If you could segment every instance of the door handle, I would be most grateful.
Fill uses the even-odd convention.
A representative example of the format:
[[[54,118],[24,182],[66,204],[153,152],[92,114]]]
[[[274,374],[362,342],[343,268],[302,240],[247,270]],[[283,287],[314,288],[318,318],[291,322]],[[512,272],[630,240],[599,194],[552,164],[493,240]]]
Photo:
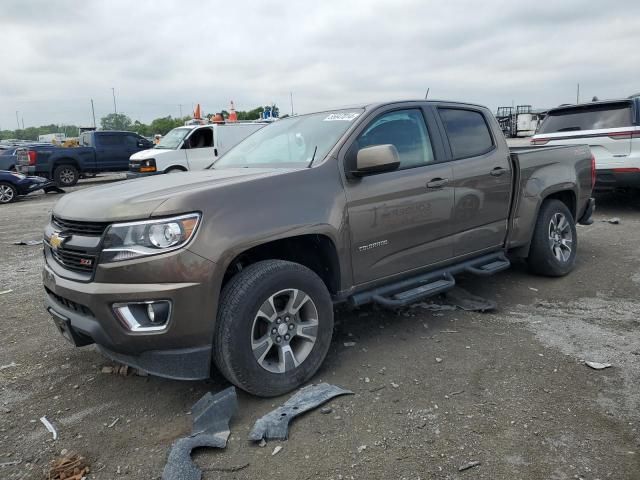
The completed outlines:
[[[490,171],[490,175],[497,177],[502,175],[506,173],[507,171],[508,170],[502,167],[496,167]]]
[[[431,189],[440,188],[448,184],[449,180],[448,178],[435,178],[426,183],[426,187]]]

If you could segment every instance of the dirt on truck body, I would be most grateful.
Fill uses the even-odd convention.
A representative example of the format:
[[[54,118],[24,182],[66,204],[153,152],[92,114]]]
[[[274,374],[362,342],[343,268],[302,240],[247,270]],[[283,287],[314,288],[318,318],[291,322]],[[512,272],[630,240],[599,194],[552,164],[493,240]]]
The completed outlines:
[[[78,346],[96,343],[104,355],[156,375],[181,379],[206,379],[214,365],[229,381],[251,393],[268,397],[288,392],[308,380],[323,362],[332,339],[334,303],[346,302],[357,306],[373,302],[388,308],[401,307],[454,287],[456,273],[490,275],[510,267],[509,257],[524,257],[535,274],[563,276],[573,269],[577,251],[576,223],[589,223],[595,205],[591,195],[595,178],[594,160],[587,145],[509,150],[495,119],[487,108],[465,103],[430,101],[402,101],[327,111],[283,119],[256,132],[223,156],[209,170],[141,179],[86,190],[65,196],[55,207],[45,234],[44,283],[48,310],[62,334]]]

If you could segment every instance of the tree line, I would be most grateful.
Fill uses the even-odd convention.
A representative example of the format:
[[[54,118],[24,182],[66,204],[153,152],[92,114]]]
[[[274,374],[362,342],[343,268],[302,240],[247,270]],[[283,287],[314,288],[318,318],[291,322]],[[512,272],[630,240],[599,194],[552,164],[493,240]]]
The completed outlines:
[[[191,120],[189,116],[180,118],[169,116],[157,118],[147,124],[137,120],[133,121],[129,116],[123,113],[110,113],[100,119],[100,127],[104,130],[119,130],[132,131],[146,137],[151,137],[157,134],[164,135],[173,128],[184,125],[186,121]],[[25,140],[37,140],[40,135],[56,133],[64,133],[66,137],[78,137],[79,125],[62,125],[50,124],[40,126],[14,130],[0,130],[0,140],[14,139]],[[237,111],[238,120],[244,121],[260,119],[263,111],[264,107],[258,107],[248,111]],[[227,118],[228,114],[224,109],[221,113]],[[203,116],[208,119],[210,113]]]

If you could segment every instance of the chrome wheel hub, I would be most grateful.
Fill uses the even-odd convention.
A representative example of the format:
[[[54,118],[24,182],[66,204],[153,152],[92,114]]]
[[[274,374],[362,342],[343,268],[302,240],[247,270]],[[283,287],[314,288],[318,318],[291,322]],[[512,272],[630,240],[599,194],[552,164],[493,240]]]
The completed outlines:
[[[6,185],[0,185],[0,202],[3,203],[7,203],[12,200],[14,196],[14,192],[13,189]]]
[[[557,260],[565,264],[570,258],[572,252],[573,240],[572,229],[571,231],[570,223],[564,214],[560,213],[557,213],[553,215],[549,224],[549,242],[552,253]]]
[[[271,373],[284,373],[294,369],[302,363],[311,352],[317,340],[318,326],[318,311],[313,301],[304,291],[297,289],[284,289],[270,296],[260,307],[254,318],[251,333],[251,346],[254,357],[260,366]]]

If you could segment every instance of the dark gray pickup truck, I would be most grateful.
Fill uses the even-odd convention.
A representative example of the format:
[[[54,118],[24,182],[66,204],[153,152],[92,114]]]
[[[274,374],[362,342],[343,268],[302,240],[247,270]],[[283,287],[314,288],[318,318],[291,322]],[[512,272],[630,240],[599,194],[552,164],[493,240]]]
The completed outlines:
[[[256,395],[280,395],[307,381],[321,365],[330,345],[333,328],[333,305],[345,301],[357,306],[372,302],[388,308],[398,308],[453,287],[458,272],[488,275],[507,269],[513,256],[526,258],[533,273],[551,276],[565,275],[574,268],[577,248],[576,221],[588,225],[593,208],[594,160],[587,146],[509,149],[490,110],[471,104],[431,101],[401,101],[327,111],[283,119],[260,130],[223,155],[209,170],[147,178],[74,192],[58,201],[44,235],[46,307],[64,336],[78,346],[95,343],[106,356],[157,375],[179,379],[206,379],[213,365],[234,384]]]

